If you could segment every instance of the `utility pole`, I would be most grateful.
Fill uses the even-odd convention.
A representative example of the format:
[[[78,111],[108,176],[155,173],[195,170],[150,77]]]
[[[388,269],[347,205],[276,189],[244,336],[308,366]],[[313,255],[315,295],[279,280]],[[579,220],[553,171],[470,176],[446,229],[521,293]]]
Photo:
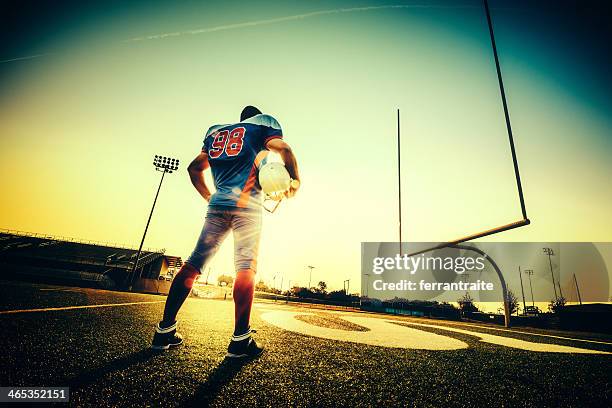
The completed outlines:
[[[531,292],[532,300],[532,307],[535,307],[533,291],[532,284],[531,276],[534,274],[534,271],[530,269],[529,270],[525,270],[524,273],[526,273],[529,277],[530,288]]]
[[[582,305],[582,302],[580,293],[578,284],[575,273],[574,272],[573,276],[575,284],[578,297],[579,301],[579,304]]]
[[[521,287],[523,302],[524,308],[523,310],[525,314],[526,305],[524,289],[522,278],[521,268],[519,264],[519,275]]]
[[[552,248],[545,247],[547,248],[543,248],[544,254],[548,255],[551,274],[553,286],[555,297],[555,301],[557,301],[558,297],[556,288],[556,284],[554,276],[551,258],[551,256],[555,254]]]
[[[208,285],[209,281],[209,277],[211,272],[211,268],[209,266],[208,272],[206,278],[206,280],[205,284]]]

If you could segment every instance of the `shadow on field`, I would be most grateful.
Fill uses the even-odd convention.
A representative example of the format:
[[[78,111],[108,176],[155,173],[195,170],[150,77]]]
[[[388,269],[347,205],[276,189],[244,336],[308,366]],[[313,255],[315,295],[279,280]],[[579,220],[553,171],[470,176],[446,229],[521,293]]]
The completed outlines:
[[[95,382],[111,373],[124,370],[134,365],[145,362],[151,358],[160,354],[160,353],[150,349],[146,349],[130,354],[122,358],[117,359],[110,362],[106,365],[91,371],[80,374],[69,381],[69,387],[80,388],[84,386]]]
[[[252,361],[251,359],[239,360],[229,359],[225,358],[210,374],[206,382],[199,386],[195,391],[193,397],[184,402],[183,406],[195,407],[208,406],[216,397],[221,389],[235,377],[245,365]]]

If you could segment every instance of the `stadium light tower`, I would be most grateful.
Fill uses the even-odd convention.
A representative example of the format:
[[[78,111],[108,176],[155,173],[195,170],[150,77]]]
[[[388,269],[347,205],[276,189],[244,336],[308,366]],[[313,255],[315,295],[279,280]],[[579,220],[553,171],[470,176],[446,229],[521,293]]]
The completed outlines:
[[[159,194],[164,179],[165,173],[172,173],[178,169],[180,160],[160,155],[155,155],[153,163],[156,171],[162,172],[161,178],[147,222],[139,248],[137,254],[136,259],[132,267],[130,275],[129,290],[131,291],[136,280],[136,271],[147,232]]]
[[[308,289],[312,288],[311,287],[312,270],[316,267],[313,266],[307,266],[309,269],[309,285]]]
[[[351,298],[349,292],[350,279],[346,279],[345,281],[344,279],[345,289],[345,295],[349,297],[349,301],[352,306],[352,303]]]
[[[347,279],[343,281],[344,291],[345,289],[345,294],[348,295],[350,282],[350,279]]]

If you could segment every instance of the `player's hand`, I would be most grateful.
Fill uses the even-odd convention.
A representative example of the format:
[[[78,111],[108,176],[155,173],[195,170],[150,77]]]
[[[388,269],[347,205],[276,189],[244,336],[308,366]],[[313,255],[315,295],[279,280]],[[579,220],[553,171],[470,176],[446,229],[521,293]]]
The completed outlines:
[[[213,194],[208,193],[208,194],[203,195],[204,200],[208,203],[209,201],[210,203],[210,199],[212,195]]]
[[[301,184],[299,180],[291,180],[290,186],[288,191],[285,194],[287,198],[291,198],[291,197],[295,196],[295,195]]]

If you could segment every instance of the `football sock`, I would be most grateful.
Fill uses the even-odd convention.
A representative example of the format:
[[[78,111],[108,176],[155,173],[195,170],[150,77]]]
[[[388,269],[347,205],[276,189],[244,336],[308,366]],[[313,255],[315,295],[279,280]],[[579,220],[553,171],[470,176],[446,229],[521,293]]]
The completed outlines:
[[[250,331],[249,327],[250,315],[254,292],[254,282],[255,272],[250,269],[245,269],[237,272],[236,278],[234,284],[233,291],[233,295],[235,306],[235,323],[234,336],[240,336]]]
[[[252,330],[251,332],[250,326],[245,333],[238,335],[234,334],[231,339],[231,340],[236,342],[239,341],[243,341],[249,339],[251,336]]]
[[[180,270],[175,277],[171,285],[167,298],[164,311],[163,320],[159,323],[160,328],[167,328],[175,324],[178,311],[191,291],[194,281],[201,272],[188,263],[184,263]]]

